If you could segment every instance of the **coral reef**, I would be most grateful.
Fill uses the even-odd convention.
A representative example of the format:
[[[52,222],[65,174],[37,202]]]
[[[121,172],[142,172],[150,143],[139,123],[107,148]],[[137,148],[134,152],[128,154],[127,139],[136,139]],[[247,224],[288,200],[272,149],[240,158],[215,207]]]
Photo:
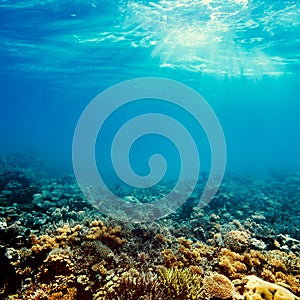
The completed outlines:
[[[242,280],[246,282],[246,284],[244,287],[245,290],[243,294],[245,300],[264,300],[262,299],[269,300],[299,300],[300,298],[291,293],[289,290],[277,284],[270,283],[263,280],[253,275],[250,276],[247,276]]]
[[[287,253],[277,250],[266,251],[262,252],[255,250],[251,250],[242,254],[234,252],[228,249],[222,249],[218,255],[219,258],[218,263],[218,271],[232,279],[241,279],[246,275],[251,275],[253,273],[266,280],[272,282],[280,281],[290,286],[290,288],[295,294],[299,295],[300,291],[300,258],[292,253]]]
[[[277,300],[300,299],[300,243],[299,228],[300,218],[296,206],[289,201],[299,202],[298,179],[294,176],[288,176],[283,179],[269,178],[258,180],[248,177],[226,177],[218,193],[208,206],[202,209],[193,206],[195,195],[179,210],[166,218],[147,224],[128,224],[109,219],[91,207],[83,198],[73,176],[49,177],[37,176],[39,160],[33,170],[22,155],[23,163],[18,163],[18,159],[0,160],[0,298],[9,300],[16,299],[60,299],[71,300],[96,299],[139,299],[143,300],[196,299],[212,299],[251,300],[268,299]],[[116,192],[125,197],[134,197],[145,202],[165,193],[172,184],[166,184],[167,189],[162,183],[154,189],[140,192],[136,190],[129,196],[121,186],[116,186]],[[203,187],[203,182],[199,182],[196,193]]]

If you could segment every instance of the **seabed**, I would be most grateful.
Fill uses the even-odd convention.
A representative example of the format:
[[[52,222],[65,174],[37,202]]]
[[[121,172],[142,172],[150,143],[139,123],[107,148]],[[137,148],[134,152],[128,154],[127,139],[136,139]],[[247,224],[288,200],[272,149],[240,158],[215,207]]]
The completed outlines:
[[[155,222],[142,224],[126,223],[104,216],[85,201],[73,175],[50,176],[44,172],[42,161],[33,156],[13,155],[0,157],[0,299],[7,299],[147,299],[240,299],[257,300],[261,299],[286,300],[300,299],[300,188],[300,173],[286,174],[274,173],[260,178],[227,174],[218,192],[208,206],[201,209],[190,199],[175,213]],[[143,201],[159,192],[153,189],[153,195],[140,194],[136,191],[128,196]]]

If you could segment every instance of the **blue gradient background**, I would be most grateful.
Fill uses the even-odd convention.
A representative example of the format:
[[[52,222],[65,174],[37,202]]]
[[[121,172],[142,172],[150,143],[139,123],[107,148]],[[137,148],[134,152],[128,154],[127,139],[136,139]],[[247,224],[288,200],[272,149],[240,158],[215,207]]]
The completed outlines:
[[[247,173],[265,173],[273,170],[294,171],[300,168],[300,22],[300,5],[298,1],[204,1],[202,6],[196,6],[196,1],[72,1],[49,0],[45,1],[0,1],[0,81],[1,91],[0,114],[0,153],[25,152],[36,152],[65,166],[71,166],[72,140],[77,121],[86,105],[99,93],[112,85],[128,79],[147,76],[158,76],[178,80],[197,90],[213,108],[223,127],[228,150],[227,171]],[[210,168],[209,150],[205,149],[201,155],[202,170]],[[135,149],[136,163],[143,159],[145,145],[137,144]],[[169,161],[175,173],[177,169],[176,151],[170,150],[175,153]],[[139,108],[129,108],[129,115]],[[162,143],[160,147],[167,147],[169,143]]]

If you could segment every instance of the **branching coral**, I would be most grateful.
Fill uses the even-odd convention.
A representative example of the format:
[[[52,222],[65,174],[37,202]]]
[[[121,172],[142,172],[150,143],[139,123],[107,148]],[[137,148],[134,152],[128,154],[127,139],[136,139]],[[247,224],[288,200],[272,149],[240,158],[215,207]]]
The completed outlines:
[[[111,227],[105,226],[103,222],[98,220],[93,220],[89,226],[89,230],[87,232],[83,230],[83,226],[79,224],[73,227],[66,223],[63,227],[58,228],[54,234],[54,236],[47,235],[43,235],[38,238],[34,235],[31,236],[32,247],[32,251],[37,254],[41,252],[46,252],[55,248],[63,247],[64,248],[74,244],[79,243],[84,240],[93,241],[100,241],[114,249],[119,247],[125,243],[126,241],[120,237],[121,228],[119,226]]]
[[[54,235],[55,236],[46,235],[42,235],[39,237],[34,236],[36,235],[31,235],[32,250],[35,254],[39,254],[44,252],[48,252],[53,249],[61,247],[68,247],[68,245],[80,241],[80,237],[79,236],[82,230],[82,226],[81,225],[77,225],[73,227],[70,227],[69,224],[65,224],[64,226],[57,229]]]
[[[39,267],[34,281],[27,285],[25,296],[32,295],[34,291],[39,290],[45,294],[50,299],[77,299],[90,298],[94,291],[99,288],[101,278],[105,277],[108,271],[106,267],[115,268],[115,263],[114,259],[116,250],[120,248],[125,241],[120,236],[121,227],[115,227],[105,226],[102,221],[95,220],[89,224],[89,227],[81,225],[70,226],[68,223],[50,233],[39,236],[31,235],[31,248],[29,252],[35,256],[36,267]],[[18,262],[16,273],[20,275],[27,274],[21,269],[22,264]],[[30,258],[24,258],[29,263]]]
[[[214,252],[214,248],[206,245],[202,243],[198,242],[194,244],[190,241],[184,238],[178,238],[179,245],[176,250],[168,249],[164,249],[162,252],[164,259],[164,265],[169,268],[176,267],[187,267],[193,265],[200,265],[203,261],[208,259],[212,259]]]
[[[106,227],[102,221],[95,220],[93,221],[92,221],[90,225],[90,229],[86,236],[87,241],[88,240],[99,240],[110,247],[111,248],[117,248],[124,244],[126,240],[121,238],[120,236],[121,228],[120,226],[112,227]]]
[[[93,298],[95,300],[116,300],[114,299],[123,300],[138,300],[136,299],[145,300],[160,300],[164,299],[164,290],[162,284],[158,281],[157,276],[149,272],[147,273],[141,273],[136,270],[132,269],[118,276],[117,275],[95,294]]]
[[[288,286],[296,296],[300,296],[300,259],[293,253],[286,253],[280,250],[266,251],[251,250],[241,251],[245,244],[238,238],[238,244],[229,244],[231,249],[212,247],[200,242],[196,242],[185,238],[174,238],[168,239],[158,231],[151,235],[152,239],[148,241],[146,236],[142,244],[137,243],[133,231],[129,229],[122,231],[121,227],[105,225],[102,221],[97,220],[74,226],[67,224],[39,237],[31,235],[31,249],[23,248],[15,252],[9,262],[21,280],[32,277],[30,282],[25,284],[22,296],[28,297],[36,294],[36,299],[42,299],[43,295],[49,299],[84,299],[107,300],[118,299],[163,300],[178,299],[187,300],[192,299],[201,300],[209,298],[230,299],[237,299],[231,280],[239,284],[245,276],[255,274],[271,284],[280,282]],[[245,282],[243,290],[239,289],[240,297],[247,289],[249,300],[260,300],[261,295],[252,294]],[[247,237],[236,231],[231,231],[229,236],[236,235],[246,239]],[[131,245],[136,245],[133,252]],[[279,296],[275,300],[282,300]],[[207,277],[203,274],[212,274]],[[124,237],[128,240],[127,244]]]
[[[39,289],[35,291],[30,295],[29,295],[27,299],[30,300],[71,300],[75,299],[76,295],[76,289],[74,288],[68,288],[64,293],[62,292],[53,293],[52,295],[48,295],[44,290],[40,289]]]
[[[39,280],[40,280],[45,283],[48,283],[55,279],[58,276],[69,276],[73,273],[74,269],[74,264],[72,256],[72,252],[68,249],[56,249],[52,250],[44,261],[44,264],[42,265],[40,273],[38,275]]]
[[[198,300],[202,299],[200,293],[202,282],[201,276],[194,274],[190,268],[178,269],[180,268],[172,268],[170,269],[163,267],[159,269],[159,278],[161,282],[165,288],[166,292],[164,299],[193,299]]]
[[[219,266],[220,272],[224,274],[232,279],[237,279],[237,278],[241,279],[244,275],[245,274],[247,274],[247,266],[244,261],[244,256],[241,254],[236,253],[228,249],[225,249],[225,248],[220,251],[219,256]]]

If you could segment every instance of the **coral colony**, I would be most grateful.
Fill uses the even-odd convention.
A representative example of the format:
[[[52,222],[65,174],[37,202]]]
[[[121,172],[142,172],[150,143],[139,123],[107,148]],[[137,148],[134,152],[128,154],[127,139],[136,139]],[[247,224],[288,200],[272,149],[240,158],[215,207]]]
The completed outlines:
[[[41,161],[36,161],[36,170],[32,165],[32,157],[27,165],[25,157],[1,157],[0,206],[1,267],[0,278],[0,299],[30,299],[35,300],[74,299],[109,300],[113,299],[136,300],[198,299],[293,300],[300,299],[300,258],[299,207],[300,203],[299,174],[282,178],[271,176],[261,179],[226,177],[219,191],[210,204],[202,209],[194,208],[192,198],[174,214],[150,224],[133,224],[116,221],[102,215],[85,202],[73,177],[63,175],[59,180],[37,175]],[[147,201],[147,194],[132,193],[138,201]]]

